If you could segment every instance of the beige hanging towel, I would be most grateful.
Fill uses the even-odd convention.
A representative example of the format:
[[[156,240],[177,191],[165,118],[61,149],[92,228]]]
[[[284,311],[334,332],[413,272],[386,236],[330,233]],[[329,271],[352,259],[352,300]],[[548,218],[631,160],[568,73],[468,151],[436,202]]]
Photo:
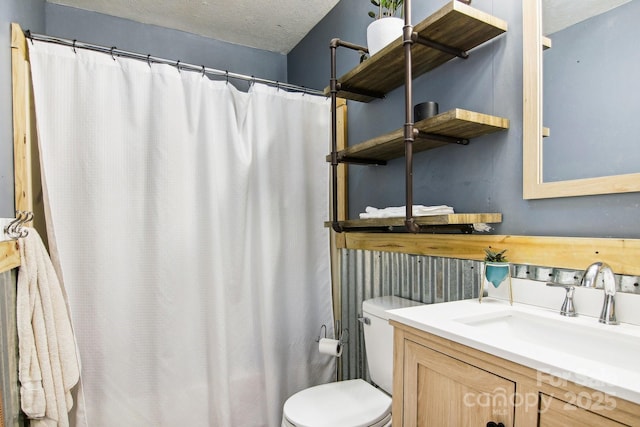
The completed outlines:
[[[19,375],[22,410],[31,421],[31,426],[69,426],[68,414],[73,405],[71,390],[78,382],[80,369],[75,340],[63,289],[42,240],[35,229],[30,228],[28,236],[19,239],[21,262],[18,274],[17,297],[17,323],[19,343]]]

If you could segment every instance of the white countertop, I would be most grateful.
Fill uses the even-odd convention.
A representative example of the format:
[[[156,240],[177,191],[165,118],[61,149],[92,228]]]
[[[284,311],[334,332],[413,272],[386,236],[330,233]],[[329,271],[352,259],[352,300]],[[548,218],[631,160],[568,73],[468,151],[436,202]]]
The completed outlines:
[[[411,307],[389,311],[390,319],[412,327],[488,353],[537,370],[544,374],[550,374],[632,402],[640,404],[640,354],[619,354],[616,350],[598,342],[598,333],[605,337],[613,334],[627,342],[640,347],[640,326],[628,324],[610,325],[600,324],[597,318],[584,316],[569,318],[559,315],[558,311],[516,303],[512,307],[508,301],[484,297],[481,304],[477,299]],[[486,331],[481,326],[462,323],[464,319],[474,316],[501,313],[514,312],[538,316],[545,322],[558,322],[559,329],[584,330],[594,331],[593,349],[599,356],[590,358],[588,354],[574,354],[529,340],[525,333],[522,337],[504,336]],[[637,363],[627,364],[623,367],[616,366],[615,360],[620,357],[637,359]],[[566,338],[570,344],[572,338],[570,334]],[[559,336],[554,339],[565,339]]]

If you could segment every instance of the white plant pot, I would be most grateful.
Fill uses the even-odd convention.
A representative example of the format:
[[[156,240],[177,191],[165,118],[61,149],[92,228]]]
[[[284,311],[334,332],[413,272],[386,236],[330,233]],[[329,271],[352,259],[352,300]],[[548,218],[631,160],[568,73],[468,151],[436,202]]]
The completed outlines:
[[[367,27],[367,46],[369,51],[369,55],[372,56],[397,38],[402,36],[403,32],[404,20],[396,17],[385,17],[374,21]]]

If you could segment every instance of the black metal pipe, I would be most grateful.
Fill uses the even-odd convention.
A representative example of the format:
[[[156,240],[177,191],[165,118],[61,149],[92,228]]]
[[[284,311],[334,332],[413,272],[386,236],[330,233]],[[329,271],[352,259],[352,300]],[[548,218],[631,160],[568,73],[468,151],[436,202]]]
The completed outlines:
[[[388,161],[376,159],[372,159],[353,157],[346,156],[342,156],[337,159],[341,163],[357,164],[364,165],[386,165]]]
[[[330,91],[331,99],[331,151],[332,207],[332,212],[331,217],[332,229],[336,232],[342,232],[342,228],[338,222],[338,168],[337,139],[337,91],[338,93],[337,82],[336,51],[340,43],[340,39],[332,39],[330,43],[331,61]]]
[[[418,138],[445,142],[448,143],[453,143],[461,145],[469,145],[469,139],[463,138],[453,137],[449,136],[430,133],[418,130],[418,131],[414,133]]]
[[[331,48],[344,47],[354,50],[359,51],[363,51],[368,54],[368,48],[363,46],[348,42],[338,39],[340,38],[335,38],[331,40],[330,45]]]
[[[384,99],[385,97],[384,93],[376,92],[353,87],[347,86],[346,87],[339,82],[337,83],[339,89],[337,90],[347,93],[369,97],[371,98]]]
[[[331,63],[330,89],[331,103],[331,174],[332,202],[331,219],[332,229],[337,232],[345,231],[339,223],[338,218],[338,166],[340,162],[338,157],[337,140],[337,94],[340,89],[340,84],[337,79],[337,47],[345,47],[354,50],[368,52],[368,48],[352,43],[343,41],[338,38],[335,38],[330,41]]]
[[[71,47],[74,49],[83,49],[108,54],[114,57],[123,57],[143,61],[149,64],[153,63],[171,65],[183,70],[187,70],[211,75],[256,83],[261,83],[286,90],[321,96],[325,96],[324,92],[322,91],[295,85],[227,71],[219,70],[201,65],[190,64],[179,61],[171,60],[124,50],[113,47],[109,47],[45,35],[33,33],[27,29],[25,36],[32,40],[46,42]]]
[[[466,51],[449,46],[435,41],[425,37],[416,32],[412,32],[412,40],[418,43],[441,51],[463,59],[467,59],[469,55]]]
[[[419,232],[420,228],[414,221],[412,208],[413,204],[413,150],[414,132],[412,98],[412,54],[411,49],[414,42],[412,36],[413,32],[413,28],[411,24],[411,0],[405,0],[404,5],[404,12],[405,24],[403,30],[403,43],[405,59],[405,123],[404,127],[405,159],[406,163],[405,168],[406,205],[405,224],[407,230],[413,233]]]

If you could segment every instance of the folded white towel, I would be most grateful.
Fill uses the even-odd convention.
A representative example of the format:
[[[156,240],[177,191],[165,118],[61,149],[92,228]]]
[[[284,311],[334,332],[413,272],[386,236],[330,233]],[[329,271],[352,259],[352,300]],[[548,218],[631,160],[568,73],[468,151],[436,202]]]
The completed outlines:
[[[62,287],[43,243],[35,229],[29,229],[28,237],[19,239],[21,262],[18,274],[17,295],[17,324],[19,343],[19,378],[21,385],[22,409],[31,421],[30,426],[53,426],[64,427],[69,426],[68,413],[73,404],[71,390],[79,380],[79,361],[76,351],[76,344]]]
[[[479,232],[488,232],[492,230],[493,228],[487,224],[485,223],[474,223],[473,226],[474,231]]]
[[[359,214],[360,219],[383,218],[404,217],[406,213],[406,206],[394,207],[389,207],[380,209],[368,206],[365,210],[365,212]],[[445,205],[431,206],[417,205],[413,205],[412,210],[414,216],[429,216],[438,215],[453,214],[454,212],[453,208]]]

